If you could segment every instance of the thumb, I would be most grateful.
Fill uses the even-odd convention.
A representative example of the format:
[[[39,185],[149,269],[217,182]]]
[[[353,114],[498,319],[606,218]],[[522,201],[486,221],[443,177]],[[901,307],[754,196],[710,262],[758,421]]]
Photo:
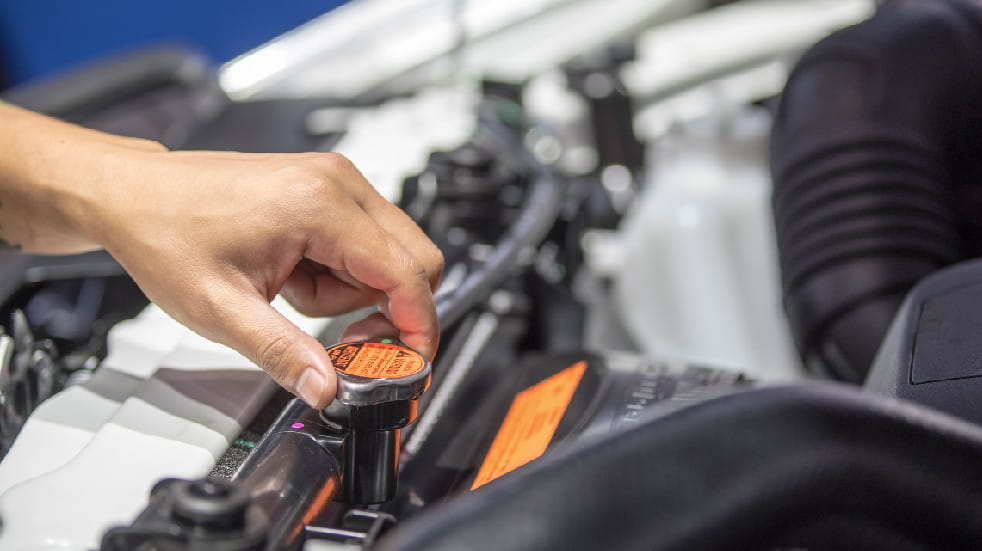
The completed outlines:
[[[213,324],[210,331],[214,339],[230,346],[257,364],[282,386],[298,396],[314,408],[326,408],[336,395],[336,378],[333,367],[324,347],[314,338],[300,329],[278,312],[260,296],[234,291],[225,301],[217,323]]]

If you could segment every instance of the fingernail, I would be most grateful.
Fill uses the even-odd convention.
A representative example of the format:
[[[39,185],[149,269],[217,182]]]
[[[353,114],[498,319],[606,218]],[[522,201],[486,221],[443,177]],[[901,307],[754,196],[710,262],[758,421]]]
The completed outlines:
[[[322,374],[313,368],[307,368],[301,375],[296,384],[295,389],[296,393],[306,402],[314,408],[321,400],[325,385],[325,380]]]

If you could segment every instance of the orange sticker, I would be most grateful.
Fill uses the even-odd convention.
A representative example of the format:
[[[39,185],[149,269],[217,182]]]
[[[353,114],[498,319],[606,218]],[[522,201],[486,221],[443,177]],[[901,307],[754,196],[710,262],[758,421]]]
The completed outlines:
[[[586,361],[580,361],[558,373],[524,390],[515,396],[471,487],[472,490],[496,479],[541,456],[547,448],[578,386],[587,365]]]
[[[425,362],[421,355],[407,348],[394,344],[374,342],[338,344],[326,350],[335,368],[349,374],[369,378],[397,378],[409,376],[418,373],[423,369]]]

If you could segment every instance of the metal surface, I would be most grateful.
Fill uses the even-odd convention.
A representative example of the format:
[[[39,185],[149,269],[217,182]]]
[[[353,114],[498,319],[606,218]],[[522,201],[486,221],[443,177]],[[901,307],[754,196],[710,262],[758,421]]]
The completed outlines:
[[[388,402],[416,400],[429,386],[432,375],[432,366],[411,349],[397,350],[397,353],[413,357],[412,359],[422,362],[422,367],[419,371],[400,377],[374,377],[360,376],[349,372],[339,366],[338,355],[347,354],[356,355],[363,347],[374,344],[391,347],[397,346],[386,343],[341,343],[328,349],[336,368],[338,387],[336,404],[356,407],[377,405]]]

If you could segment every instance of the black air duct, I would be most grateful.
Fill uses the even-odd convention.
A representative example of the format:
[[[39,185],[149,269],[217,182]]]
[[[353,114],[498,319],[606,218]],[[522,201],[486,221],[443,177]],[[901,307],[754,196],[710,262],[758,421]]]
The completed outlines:
[[[952,0],[897,0],[884,4],[872,19],[827,38],[804,55],[788,82],[775,121],[772,138],[773,200],[786,308],[798,347],[808,366],[837,379],[858,382],[864,379],[886,330],[908,290],[923,277],[944,266],[979,252],[982,241],[982,187],[977,185],[982,171],[982,3]]]

